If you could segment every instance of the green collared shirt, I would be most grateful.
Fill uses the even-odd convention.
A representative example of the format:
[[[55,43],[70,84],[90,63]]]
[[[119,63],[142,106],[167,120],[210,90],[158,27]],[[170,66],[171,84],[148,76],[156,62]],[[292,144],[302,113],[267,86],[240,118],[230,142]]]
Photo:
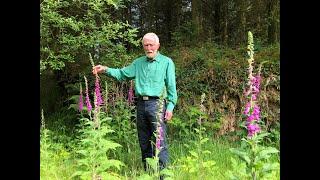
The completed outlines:
[[[139,95],[154,96],[163,96],[168,100],[167,106],[167,110],[172,112],[177,102],[177,96],[175,74],[175,66],[171,58],[163,55],[158,52],[156,56],[152,61],[148,60],[147,56],[143,56],[136,59],[128,66],[120,69],[116,68],[107,68],[107,74],[115,78],[120,81],[125,80],[129,80],[134,79],[135,83],[135,93],[138,97]]]

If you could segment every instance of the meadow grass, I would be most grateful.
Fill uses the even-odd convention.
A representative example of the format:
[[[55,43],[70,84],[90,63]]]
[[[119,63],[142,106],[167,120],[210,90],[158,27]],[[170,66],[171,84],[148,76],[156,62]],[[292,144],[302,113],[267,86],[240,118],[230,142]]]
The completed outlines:
[[[232,141],[226,136],[217,137],[206,132],[202,132],[202,138],[194,133],[184,133],[180,136],[178,132],[173,134],[169,133],[168,140],[170,160],[168,168],[173,173],[173,179],[181,180],[196,179],[215,179],[219,180],[230,179],[228,175],[228,171],[233,171],[231,160],[233,157],[237,162],[241,163],[240,159],[228,149],[240,146],[240,140],[236,141]],[[59,180],[80,179],[71,176],[77,171],[77,157],[75,152],[77,141],[78,141],[74,133],[77,132],[73,129],[69,130],[73,133],[67,133],[63,127],[54,126],[51,130],[46,130],[46,137],[43,130],[41,135],[40,174],[40,179],[48,180],[55,179]],[[125,164],[121,169],[115,171],[122,177],[119,179],[134,180],[142,180],[146,173],[143,168],[140,149],[137,135],[131,134],[126,142],[131,143],[121,143],[122,147],[114,151],[109,154],[112,158],[120,161]],[[274,171],[270,179],[280,179],[280,170]],[[279,155],[273,155],[270,159],[274,162],[280,162]],[[198,143],[204,138],[209,138],[205,143]],[[47,121],[54,122],[57,115]],[[191,155],[190,151],[195,152],[198,157]],[[195,172],[189,171],[192,167],[196,168]],[[215,162],[210,166],[208,162]],[[62,116],[59,113],[58,117]],[[192,157],[188,159],[185,157]],[[71,138],[70,134],[73,134]]]
[[[229,151],[229,148],[238,146],[239,144],[235,142],[232,142],[224,138],[210,138],[207,142],[201,145],[201,150],[203,151],[207,150],[211,152],[210,154],[200,152],[199,154],[202,158],[202,162],[211,161],[215,161],[214,168],[210,168],[210,174],[204,174],[201,179],[215,179],[221,180],[228,179],[227,172],[228,170],[232,171],[231,161],[231,157],[235,158],[239,162],[241,161]],[[51,144],[51,146],[56,148],[47,148],[47,152],[42,154],[41,159],[41,164],[43,165],[41,173],[41,179],[71,179],[72,174],[76,171],[75,162],[76,164],[76,157],[72,155],[72,151],[64,149],[64,146],[56,144]],[[190,139],[186,138],[182,140],[180,139],[168,139],[169,145],[170,162],[169,169],[171,169],[174,175],[174,179],[180,180],[191,179],[200,179],[196,174],[188,174],[182,167],[186,164],[180,160],[190,155],[189,151],[197,151],[197,143],[191,136]],[[123,179],[138,179],[145,173],[142,166],[140,150],[137,140],[133,139],[136,143],[126,149],[122,148],[120,151],[115,152],[113,156],[117,156],[118,160],[122,161],[125,165],[119,173]],[[272,161],[279,161],[279,156],[272,156]],[[275,179],[280,179],[278,170],[273,177],[278,177]],[[202,173],[209,173],[206,170]]]

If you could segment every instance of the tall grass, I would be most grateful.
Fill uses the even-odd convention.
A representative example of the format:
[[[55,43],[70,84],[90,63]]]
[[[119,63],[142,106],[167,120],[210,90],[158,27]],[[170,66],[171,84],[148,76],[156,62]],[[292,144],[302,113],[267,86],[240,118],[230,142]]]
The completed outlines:
[[[49,140],[53,138],[49,136],[41,136],[41,179],[55,179],[64,180],[71,179],[72,174],[77,171],[74,163],[77,161],[76,156],[73,156],[73,150],[65,150],[62,144],[56,143]],[[242,162],[228,150],[230,148],[239,146],[239,142],[233,142],[223,138],[215,138],[209,137],[207,141],[201,145],[201,150],[209,150],[211,154],[204,153],[200,153],[197,155],[201,156],[203,162],[211,161],[215,162],[214,167],[202,172],[204,173],[201,179],[216,179],[221,180],[228,179],[227,172],[232,170],[231,156],[237,161]],[[173,178],[178,180],[199,179],[199,177],[195,177],[192,173],[187,173],[183,168],[187,162],[182,160],[186,157],[190,155],[189,151],[196,151],[197,145],[194,137],[190,136],[183,139],[174,139],[168,138],[170,161],[169,168],[173,173]],[[137,143],[130,145],[130,153],[125,150],[117,152],[118,159],[122,161],[125,165],[121,170],[122,179],[134,180],[143,179],[145,173],[142,165],[141,158],[140,149],[135,137],[131,137],[132,141]],[[279,179],[279,171],[275,171],[272,179]],[[278,161],[279,157],[275,155],[271,157],[272,161]],[[191,162],[194,167],[196,162]]]

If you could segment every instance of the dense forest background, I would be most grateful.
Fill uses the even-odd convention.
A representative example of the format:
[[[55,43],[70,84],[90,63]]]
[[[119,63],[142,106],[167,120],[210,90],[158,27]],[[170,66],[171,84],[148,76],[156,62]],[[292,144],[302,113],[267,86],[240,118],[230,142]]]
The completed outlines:
[[[135,58],[143,54],[140,38],[147,32],[154,32],[159,36],[161,45],[160,51],[173,59],[176,65],[177,86],[179,99],[175,110],[176,120],[185,116],[185,112],[190,111],[190,107],[199,104],[201,94],[206,92],[206,100],[204,104],[206,108],[208,125],[220,135],[229,132],[233,132],[241,115],[243,104],[243,89],[245,85],[246,70],[247,66],[246,55],[247,32],[251,31],[254,35],[256,66],[262,65],[262,77],[261,104],[263,111],[263,118],[268,128],[274,127],[279,128],[280,98],[280,51],[279,47],[280,33],[280,5],[279,0],[180,0],[88,0],[84,1],[76,0],[43,0],[39,3],[41,8],[40,21],[40,29],[41,33],[40,44],[40,79],[41,83],[40,106],[48,117],[61,113],[70,114],[59,122],[47,122],[50,123],[61,123],[70,128],[77,121],[72,114],[77,111],[77,100],[79,93],[79,86],[83,81],[83,75],[88,76],[91,87],[94,87],[89,54],[93,57],[94,62],[112,67],[123,67],[129,64]],[[120,99],[126,99],[130,82],[118,82],[102,75],[102,81],[108,81],[110,107],[116,107],[115,102]]]
[[[280,14],[280,0],[274,0],[98,0],[40,0],[40,7],[40,175],[41,179],[135,179],[139,180],[152,179],[159,179],[160,173],[166,173],[166,179],[245,179],[280,179]],[[141,45],[141,37],[148,32],[155,32],[160,38],[160,52],[171,58],[175,64],[178,100],[173,112],[173,118],[168,123],[167,136],[171,163],[167,169],[159,171],[156,167],[156,156],[147,163],[152,167],[147,172],[143,169],[135,122],[135,102],[131,102],[128,94],[134,85],[134,81],[118,81],[104,75],[95,76],[91,73],[93,64],[101,64],[116,68],[126,67],[136,58],[145,54]],[[89,98],[92,102],[96,96],[94,91],[99,86],[105,103],[88,110]],[[248,126],[249,120],[258,123],[260,130],[255,126]],[[253,129],[260,132],[251,138],[249,134]],[[86,106],[80,103],[85,98]]]

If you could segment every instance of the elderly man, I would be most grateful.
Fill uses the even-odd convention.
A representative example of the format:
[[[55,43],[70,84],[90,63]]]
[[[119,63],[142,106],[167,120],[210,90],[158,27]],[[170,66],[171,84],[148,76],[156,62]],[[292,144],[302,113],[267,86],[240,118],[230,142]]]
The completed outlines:
[[[161,54],[158,50],[160,45],[158,36],[154,33],[148,33],[143,36],[142,43],[145,52],[145,56],[142,56],[136,59],[128,66],[120,69],[99,65],[93,67],[92,74],[100,73],[104,73],[115,78],[120,81],[123,80],[129,80],[133,79],[135,83],[135,94],[137,97],[137,126],[139,142],[141,150],[144,167],[146,170],[146,158],[152,158],[155,154],[155,149],[158,148],[159,152],[159,161],[160,169],[166,168],[169,158],[166,139],[166,122],[172,118],[174,108],[177,102],[177,98],[175,74],[175,66],[171,58]],[[154,134],[161,139],[157,142]]]

